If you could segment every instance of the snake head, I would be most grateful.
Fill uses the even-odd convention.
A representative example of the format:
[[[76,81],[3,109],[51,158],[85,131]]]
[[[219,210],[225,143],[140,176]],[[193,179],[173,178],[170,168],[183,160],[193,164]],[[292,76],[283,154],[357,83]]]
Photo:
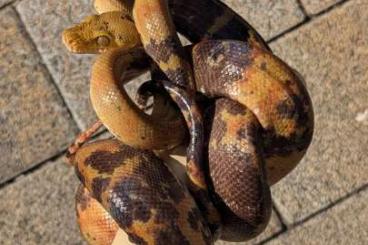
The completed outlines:
[[[133,21],[129,14],[119,11],[110,12],[99,15],[94,15],[86,17],[80,24],[64,30],[62,37],[64,45],[73,53],[98,53],[117,48],[122,48],[131,49],[141,45],[140,38]]]

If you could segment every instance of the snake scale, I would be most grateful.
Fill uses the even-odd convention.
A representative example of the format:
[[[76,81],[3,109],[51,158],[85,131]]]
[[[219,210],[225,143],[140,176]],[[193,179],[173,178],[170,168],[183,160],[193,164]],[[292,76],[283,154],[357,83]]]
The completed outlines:
[[[248,240],[263,231],[269,220],[271,209],[270,185],[274,184],[292,170],[304,155],[311,141],[313,133],[313,113],[311,101],[301,78],[294,70],[274,55],[260,36],[250,25],[222,2],[215,0],[188,1],[184,0],[134,0],[95,0],[94,4],[99,15],[88,17],[78,25],[63,31],[63,41],[70,51],[77,53],[100,53],[92,69],[91,82],[91,101],[95,111],[102,123],[117,138],[89,143],[72,151],[69,156],[83,185],[77,191],[77,214],[82,233],[90,244],[111,244],[119,229],[123,229],[128,235],[130,242],[137,244],[211,244],[218,238],[231,241]],[[152,152],[165,151],[186,143],[188,127],[190,139],[187,154],[188,158],[185,183],[178,181],[164,161]],[[129,97],[123,87],[124,83],[152,68],[152,81],[141,86],[140,96],[144,97],[147,92],[155,97],[152,114],[145,114]],[[177,37],[175,28],[194,44],[182,49]],[[207,97],[202,105],[198,97]],[[93,133],[98,126],[86,134]]]

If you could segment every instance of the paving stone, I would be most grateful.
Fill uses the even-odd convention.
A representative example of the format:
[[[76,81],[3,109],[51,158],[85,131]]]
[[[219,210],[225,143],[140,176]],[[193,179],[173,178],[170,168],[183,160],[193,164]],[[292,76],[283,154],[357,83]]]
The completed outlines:
[[[343,1],[341,0],[301,0],[301,2],[307,12],[307,14],[312,14],[310,15],[317,14],[325,9],[326,9],[332,6],[337,3]]]
[[[70,54],[62,44],[61,35],[63,29],[81,21],[86,16],[92,14],[92,4],[90,0],[67,1],[68,0],[54,1],[28,0],[26,1],[21,1],[16,7],[30,35],[34,41],[47,66],[65,99],[68,106],[72,112],[75,119],[81,128],[85,128],[92,123],[96,119],[89,101],[89,76],[92,60],[90,55],[80,55]]]
[[[216,245],[243,245],[258,244],[263,241],[271,237],[271,236],[281,232],[282,230],[282,226],[280,221],[275,212],[273,210],[271,217],[271,219],[267,227],[263,233],[257,237],[249,241],[245,242],[231,242],[219,241],[214,244]]]
[[[237,12],[259,31],[262,36],[267,40],[277,35],[301,22],[305,17],[299,7],[296,0],[280,0],[276,1],[262,0],[257,1],[251,0],[223,0],[227,4]]]
[[[0,7],[4,6],[4,5],[9,3],[13,0],[0,0]]]
[[[332,208],[301,225],[278,237],[267,244],[273,245],[280,244],[284,245],[289,244],[311,244],[309,245],[325,244],[338,245],[336,244],[346,245],[344,244],[364,245],[368,244],[368,204],[368,189],[353,196]]]
[[[61,158],[47,163],[39,169],[31,174],[17,178],[15,182],[0,190],[0,199],[2,200],[0,204],[0,230],[1,244],[68,244],[83,244],[76,221],[75,204],[74,199],[77,186],[79,182],[75,176],[74,170],[65,164]]]
[[[285,221],[291,224],[300,221],[367,183],[368,164],[367,160],[368,144],[368,79],[368,30],[365,25],[368,21],[368,2],[364,0],[355,0],[347,3],[324,16],[318,18],[294,32],[278,40],[271,45],[276,54],[298,70],[304,77],[314,105],[315,117],[315,130],[313,142],[305,158],[293,172],[273,188],[274,200]]]
[[[49,158],[60,152],[73,138],[77,131],[77,127],[70,117],[64,104],[51,80],[36,51],[31,44],[15,12],[8,7],[0,11],[0,30],[2,37],[0,41],[0,109],[0,153],[1,157],[0,164],[0,183]]]

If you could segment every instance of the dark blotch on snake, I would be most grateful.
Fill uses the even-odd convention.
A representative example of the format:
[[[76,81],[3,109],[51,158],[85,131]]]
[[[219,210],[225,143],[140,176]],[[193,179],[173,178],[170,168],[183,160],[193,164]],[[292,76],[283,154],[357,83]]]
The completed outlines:
[[[129,241],[135,244],[140,245],[146,245],[148,244],[144,239],[137,235],[132,233],[129,233],[128,235]]]
[[[128,228],[132,225],[133,221],[134,206],[132,205],[132,201],[129,197],[129,194],[131,191],[141,187],[139,183],[135,179],[131,178],[124,178],[121,182],[117,183],[113,188],[108,200],[109,204],[109,209],[110,213],[117,223],[123,228]]]
[[[95,199],[96,198],[100,203],[102,200],[101,195],[107,188],[111,180],[111,178],[107,178],[97,177],[93,179],[91,187],[92,188],[92,192]]]
[[[143,222],[147,222],[150,218],[151,217],[150,208],[148,205],[148,203],[140,201],[141,200],[134,200],[133,202],[133,206],[135,207],[133,211],[133,217],[137,220],[139,220]]]
[[[262,62],[260,68],[261,70],[266,71],[267,69],[267,63],[266,62]]]
[[[167,76],[167,78],[175,84],[178,84],[180,86],[189,86],[186,84],[181,84],[180,82],[181,80],[179,79],[186,78],[184,79],[189,80],[188,74],[189,74],[188,72],[180,68],[176,69],[169,69],[165,72]]]
[[[180,203],[185,197],[185,189],[180,185],[166,166],[162,162],[162,161],[153,155],[150,159],[146,158],[142,158],[140,164],[134,169],[134,173],[145,173],[143,177],[143,182],[149,186],[147,191],[153,192],[150,195],[154,197],[159,197],[163,199],[172,200],[176,203]],[[147,171],[147,169],[153,169],[149,166],[155,165],[154,171]],[[165,184],[160,182],[160,180],[164,180]]]
[[[230,114],[235,115],[246,115],[247,111],[245,108],[245,107],[238,103],[229,99],[228,102],[230,103],[224,103],[226,107],[226,109]]]
[[[250,119],[243,124],[237,131],[236,133],[237,135],[237,140],[247,139],[247,141],[254,145],[258,145],[257,144],[254,139],[261,136],[261,128],[259,124],[258,123],[257,118],[256,120],[254,116],[253,118],[255,120],[251,121],[250,120],[252,119]]]
[[[160,212],[157,213],[154,221],[157,223],[168,223],[172,221],[170,220],[174,220],[178,219],[179,215],[179,214],[176,208],[171,203],[167,202],[163,202],[160,204],[158,204],[157,208],[161,209]]]
[[[168,189],[168,194],[171,199],[174,200],[175,203],[180,203],[185,197],[184,191],[183,188],[180,188],[180,192],[177,187],[178,186],[175,186],[171,185]]]
[[[189,241],[188,241],[182,233],[179,228],[176,224],[173,224],[170,230],[161,230],[156,234],[155,235],[155,244],[160,245],[176,244],[185,245],[190,245]]]
[[[284,101],[286,100],[282,101],[277,105],[277,110],[279,114],[286,118],[291,119],[295,118],[297,116],[296,112],[297,112],[296,110],[294,101]],[[298,99],[297,97],[296,99]]]
[[[132,70],[141,71],[149,68],[151,60],[150,60],[148,56],[147,59],[136,59],[133,61],[129,63],[129,68],[128,66],[127,70]]]
[[[122,151],[113,152],[105,151],[96,151],[91,154],[85,161],[86,166],[89,166],[97,170],[99,174],[111,174],[114,172],[115,168],[121,165],[126,157],[126,151],[122,150]]]
[[[198,221],[201,219],[201,215],[199,213],[197,209],[193,209],[188,212],[188,217],[187,219],[189,223],[191,228],[194,230],[198,231],[199,229]]]
[[[176,39],[172,37],[170,37],[160,42],[158,42],[155,40],[151,39],[148,45],[146,45],[145,49],[150,55],[154,54],[155,57],[160,61],[167,63],[169,60],[172,54],[172,50],[179,51],[181,48],[176,41]],[[182,57],[180,58],[186,59],[185,55],[182,51],[177,53]]]

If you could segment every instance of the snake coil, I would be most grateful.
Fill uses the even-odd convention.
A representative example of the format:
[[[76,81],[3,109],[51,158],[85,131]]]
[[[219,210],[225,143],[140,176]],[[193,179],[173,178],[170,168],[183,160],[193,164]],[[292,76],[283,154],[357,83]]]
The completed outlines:
[[[82,184],[77,193],[77,207],[78,221],[83,235],[90,244],[112,244],[122,229],[127,234],[129,242],[137,244],[211,244],[218,238],[230,241],[243,241],[255,237],[265,229],[271,214],[271,196],[269,188],[292,170],[304,155],[312,139],[314,122],[312,104],[302,79],[294,70],[273,54],[261,37],[249,24],[228,7],[218,0],[199,0],[195,1],[175,0],[107,0],[95,0],[95,8],[100,14],[88,17],[81,23],[64,31],[62,40],[69,50],[76,53],[100,53],[92,69],[90,93],[92,104],[100,122],[79,137],[69,151],[69,157]],[[144,113],[130,98],[124,88],[124,83],[151,69],[153,80],[142,85],[137,92],[143,106],[150,95],[155,98],[151,114]],[[167,160],[180,145],[187,149],[187,162],[185,167],[179,164],[183,178],[178,180]],[[82,145],[102,124],[116,137]],[[194,44],[183,49],[176,33],[176,29]],[[187,144],[188,131],[190,140]]]

